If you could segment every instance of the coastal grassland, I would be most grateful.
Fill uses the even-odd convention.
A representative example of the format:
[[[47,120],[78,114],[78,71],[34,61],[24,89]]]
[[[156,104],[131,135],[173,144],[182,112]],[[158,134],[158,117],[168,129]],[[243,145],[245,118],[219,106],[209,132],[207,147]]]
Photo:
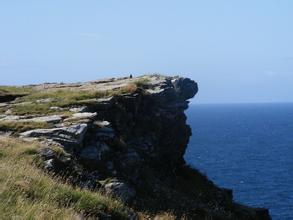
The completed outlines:
[[[137,89],[135,84],[131,84],[112,90],[92,90],[70,89],[58,89],[44,90],[36,92],[22,98],[21,101],[24,102],[36,102],[37,100],[48,99],[52,99],[52,102],[49,102],[56,106],[63,107],[78,103],[80,101],[98,98],[105,98],[126,93],[133,92]]]
[[[0,121],[0,131],[9,131],[22,132],[34,129],[42,129],[49,128],[50,126],[48,123],[44,122],[26,121]]]
[[[137,86],[138,87],[143,87],[148,85],[150,81],[150,79],[146,78],[141,78],[135,81],[134,82],[133,84]]]
[[[32,87],[26,86],[0,86],[0,95],[8,95],[6,94],[15,95],[25,95],[29,94],[33,91]]]
[[[54,106],[64,108],[77,105],[83,105],[94,101],[99,98],[106,98],[134,92],[137,90],[137,86],[133,83],[124,86],[113,90],[102,90],[104,91],[96,90],[98,91],[92,90],[68,89],[54,89],[37,91],[18,99],[18,103],[10,107],[13,114],[20,115],[36,114],[39,115],[48,115],[56,113],[56,111],[50,108]],[[46,100],[51,99],[51,100],[43,102],[39,102],[39,100]]]
[[[105,214],[109,214],[116,219],[125,219],[127,215],[126,209],[121,202],[105,196],[98,192],[93,192],[74,188],[59,180],[51,177],[38,168],[35,164],[37,160],[37,152],[39,147],[39,143],[25,142],[19,139],[0,137],[0,211],[2,219],[84,219],[83,216],[99,216]]]

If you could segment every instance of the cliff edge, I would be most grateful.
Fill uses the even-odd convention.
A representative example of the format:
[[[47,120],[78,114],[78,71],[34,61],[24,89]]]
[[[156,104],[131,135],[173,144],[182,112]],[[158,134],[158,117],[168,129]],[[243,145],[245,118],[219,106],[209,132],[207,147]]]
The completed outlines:
[[[185,111],[188,107],[188,100],[195,96],[198,90],[197,83],[190,79],[179,77],[169,77],[158,75],[150,75],[133,78],[107,79],[82,83],[65,84],[61,83],[50,83],[17,87],[0,87],[0,129],[2,138],[18,139],[27,143],[37,143],[38,147],[33,160],[37,167],[54,178],[60,179],[73,187],[90,192],[98,192],[107,197],[113,197],[121,201],[125,206],[127,215],[113,215],[106,207],[101,211],[93,213],[75,209],[80,215],[109,219],[143,219],[161,216],[166,219],[243,219],[247,220],[270,219],[267,209],[247,207],[233,202],[232,190],[219,188],[198,171],[188,166],[183,157],[192,131],[186,123]]]

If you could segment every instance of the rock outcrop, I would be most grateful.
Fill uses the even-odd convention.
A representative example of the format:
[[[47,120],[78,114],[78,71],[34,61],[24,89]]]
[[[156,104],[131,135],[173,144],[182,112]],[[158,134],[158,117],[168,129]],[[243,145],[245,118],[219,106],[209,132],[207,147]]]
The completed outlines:
[[[39,153],[44,162],[42,167],[55,174],[63,175],[69,182],[80,187],[92,190],[100,190],[119,198],[137,212],[146,212],[151,216],[163,212],[171,212],[179,218],[184,216],[191,219],[270,219],[267,209],[255,209],[239,205],[233,202],[232,191],[220,188],[216,186],[198,171],[187,166],[183,157],[191,134],[191,129],[186,123],[186,117],[184,112],[188,107],[188,102],[197,92],[198,88],[196,82],[187,78],[153,75],[136,78],[111,79],[86,83],[66,84],[47,84],[43,86],[38,85],[32,86],[33,90],[42,93],[42,90],[53,91],[66,89],[69,93],[75,91],[95,91],[96,97],[79,98],[62,105],[58,104],[58,99],[47,97],[36,100],[28,100],[36,105],[48,107],[48,111],[52,116],[40,113],[36,114],[20,115],[14,114],[14,107],[25,101],[25,97],[3,105],[2,112],[7,112],[0,121],[29,121],[50,123],[52,125],[45,129],[33,129],[23,132],[13,132],[23,138],[39,138],[45,147]],[[62,149],[65,153],[53,151],[52,146]]]

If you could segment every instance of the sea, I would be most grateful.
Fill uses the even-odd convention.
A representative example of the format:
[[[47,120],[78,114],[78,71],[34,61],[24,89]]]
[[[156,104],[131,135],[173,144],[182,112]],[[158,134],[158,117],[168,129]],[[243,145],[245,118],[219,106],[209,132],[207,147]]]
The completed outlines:
[[[185,156],[186,161],[192,166],[198,169],[209,177],[217,186],[233,189],[234,201],[254,207],[264,207],[268,208],[273,220],[289,220],[293,219],[293,103],[281,103],[279,104],[191,104],[189,108],[186,112],[188,124],[192,127],[192,135]]]

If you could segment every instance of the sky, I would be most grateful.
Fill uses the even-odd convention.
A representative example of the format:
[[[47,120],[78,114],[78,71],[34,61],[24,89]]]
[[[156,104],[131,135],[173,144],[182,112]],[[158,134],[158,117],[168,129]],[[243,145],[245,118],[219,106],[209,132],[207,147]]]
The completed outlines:
[[[193,102],[202,103],[265,102],[293,102],[293,0],[287,0],[181,0],[82,0],[49,0],[45,1],[35,0],[0,0],[0,85],[15,85],[45,82],[67,82],[84,81],[132,74],[136,76],[148,73],[161,73],[167,75],[180,75],[192,78],[199,83],[199,92]]]

